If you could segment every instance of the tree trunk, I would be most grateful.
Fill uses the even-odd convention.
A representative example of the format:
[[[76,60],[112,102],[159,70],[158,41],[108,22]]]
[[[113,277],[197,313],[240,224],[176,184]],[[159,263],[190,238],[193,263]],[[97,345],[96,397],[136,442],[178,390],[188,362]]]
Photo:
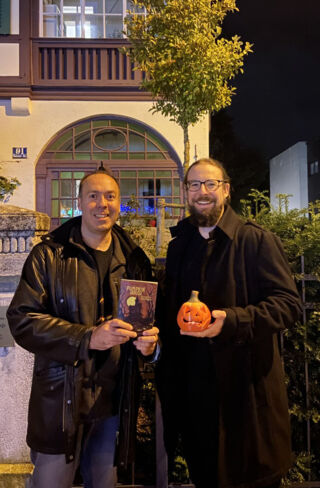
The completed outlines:
[[[188,125],[187,125],[183,127],[184,139],[184,162],[183,167],[184,171],[184,175],[189,167],[190,161],[190,145],[188,129]]]

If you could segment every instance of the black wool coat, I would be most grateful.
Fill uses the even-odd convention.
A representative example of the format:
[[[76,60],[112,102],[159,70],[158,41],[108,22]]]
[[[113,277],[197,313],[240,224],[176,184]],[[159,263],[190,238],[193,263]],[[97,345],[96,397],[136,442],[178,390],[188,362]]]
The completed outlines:
[[[104,351],[88,351],[89,341],[99,315],[98,304],[103,303],[96,265],[83,243],[80,235],[81,217],[76,217],[44,237],[31,251],[24,266],[19,284],[7,312],[8,321],[13,335],[17,343],[35,355],[34,367],[28,417],[27,443],[34,450],[49,454],[65,454],[68,463],[74,459],[79,427],[83,416],[93,415],[95,419],[120,413],[120,426],[118,452],[118,463],[123,466],[132,458],[135,435],[135,424],[138,406],[138,357],[131,341]],[[112,230],[114,251],[110,266],[110,289],[112,296],[113,317],[117,316],[119,284],[122,277],[140,280],[151,280],[151,265],[146,255],[121,228],[115,225]]]
[[[292,462],[288,408],[283,368],[278,345],[278,332],[294,325],[301,315],[301,303],[280,240],[270,232],[251,222],[242,222],[230,207],[226,206],[222,219],[211,234],[201,268],[201,288],[199,297],[210,309],[223,310],[227,313],[221,334],[213,339],[193,339],[208,341],[217,381],[219,408],[219,488],[266,486],[281,478],[287,471]],[[187,366],[183,351],[184,337],[180,335],[176,320],[177,312],[182,304],[177,301],[179,276],[188,242],[197,230],[186,218],[171,230],[174,238],[170,243],[167,256],[165,290],[166,312],[160,324],[160,334],[162,342],[162,354],[157,370],[157,382],[164,420],[164,435],[167,452],[172,455],[179,433],[179,423],[186,399],[179,388]],[[202,415],[201,404],[194,416]]]

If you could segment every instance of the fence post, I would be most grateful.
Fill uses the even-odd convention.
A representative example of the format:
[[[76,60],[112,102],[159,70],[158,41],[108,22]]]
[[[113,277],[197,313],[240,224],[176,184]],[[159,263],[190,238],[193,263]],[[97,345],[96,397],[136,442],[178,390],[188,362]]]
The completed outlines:
[[[157,201],[157,206],[158,210],[157,215],[157,228],[156,249],[156,256],[159,256],[161,254],[161,250],[163,247],[164,240],[165,222],[165,210],[166,202],[164,198],[159,198]]]

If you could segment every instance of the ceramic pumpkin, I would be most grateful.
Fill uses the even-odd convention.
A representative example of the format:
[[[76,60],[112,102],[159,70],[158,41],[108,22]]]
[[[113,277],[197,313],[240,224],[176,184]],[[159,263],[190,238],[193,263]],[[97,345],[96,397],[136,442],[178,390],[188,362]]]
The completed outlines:
[[[198,291],[192,291],[189,299],[187,302],[183,303],[179,310],[177,317],[177,322],[180,328],[185,331],[192,332],[198,332],[203,330],[207,328],[211,321],[211,313],[207,305],[200,301],[198,297],[199,293]]]

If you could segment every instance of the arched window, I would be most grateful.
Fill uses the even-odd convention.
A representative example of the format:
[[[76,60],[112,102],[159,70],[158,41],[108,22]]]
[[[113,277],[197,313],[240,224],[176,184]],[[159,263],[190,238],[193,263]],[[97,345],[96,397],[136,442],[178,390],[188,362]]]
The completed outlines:
[[[79,214],[77,202],[78,189],[81,178],[85,175],[97,169],[102,161],[104,165],[109,167],[119,182],[121,194],[121,207],[124,211],[133,194],[139,201],[139,215],[156,215],[156,201],[158,197],[164,197],[169,203],[181,203],[182,194],[179,173],[181,174],[181,164],[175,152],[165,140],[157,133],[143,124],[136,121],[122,118],[99,116],[90,119],[86,119],[64,129],[50,142],[43,152],[36,168],[37,194],[37,210],[47,213],[52,217],[52,226],[56,226],[68,219]],[[168,209],[168,215],[173,216],[179,215],[179,209]]]

